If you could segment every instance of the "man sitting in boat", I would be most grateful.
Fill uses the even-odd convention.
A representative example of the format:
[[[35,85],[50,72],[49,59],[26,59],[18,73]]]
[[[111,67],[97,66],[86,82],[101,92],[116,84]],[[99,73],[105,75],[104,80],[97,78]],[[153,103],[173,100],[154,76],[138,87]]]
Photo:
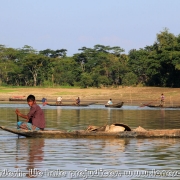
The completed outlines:
[[[44,130],[45,126],[45,119],[44,114],[42,110],[39,105],[36,104],[35,97],[34,95],[29,95],[27,98],[27,102],[30,107],[30,110],[28,114],[26,115],[22,114],[17,108],[15,112],[18,116],[19,116],[27,120],[25,121],[27,122],[17,122],[18,129],[33,130],[37,131],[40,130]]]
[[[47,99],[43,97],[42,99],[42,103],[44,107],[47,103]]]
[[[161,96],[160,105],[162,108],[164,106],[165,98],[164,94],[162,92]]]
[[[80,98],[78,97],[75,102],[75,105],[80,105]]]
[[[57,106],[58,105],[62,104],[62,97],[58,97],[56,101]]]
[[[107,105],[112,105],[113,104],[112,99],[109,99],[108,103],[107,101]]]

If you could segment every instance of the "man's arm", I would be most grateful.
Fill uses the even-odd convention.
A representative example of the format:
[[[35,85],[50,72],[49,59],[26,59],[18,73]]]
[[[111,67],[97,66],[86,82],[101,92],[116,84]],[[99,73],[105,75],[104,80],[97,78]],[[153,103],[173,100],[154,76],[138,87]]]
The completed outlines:
[[[27,115],[21,114],[19,110],[17,108],[15,112],[18,116],[19,116],[25,119],[26,119],[27,122],[29,120]]]

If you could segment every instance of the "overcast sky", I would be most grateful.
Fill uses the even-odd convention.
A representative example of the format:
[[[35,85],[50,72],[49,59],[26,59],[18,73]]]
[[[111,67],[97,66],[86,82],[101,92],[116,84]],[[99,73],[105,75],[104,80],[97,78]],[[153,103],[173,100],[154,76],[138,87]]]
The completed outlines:
[[[25,45],[31,46],[37,50],[44,50],[48,48],[53,50],[60,49],[67,49],[67,55],[70,56],[79,52],[78,49],[83,47],[92,48],[97,44],[108,46],[118,46],[124,49],[127,54],[129,50],[143,48],[147,45],[152,45],[156,40],[156,34],[161,32],[164,28],[168,28],[170,32],[177,36],[180,34],[180,13],[179,9],[180,5],[180,0],[0,0],[0,44],[7,46],[5,47],[21,48]]]

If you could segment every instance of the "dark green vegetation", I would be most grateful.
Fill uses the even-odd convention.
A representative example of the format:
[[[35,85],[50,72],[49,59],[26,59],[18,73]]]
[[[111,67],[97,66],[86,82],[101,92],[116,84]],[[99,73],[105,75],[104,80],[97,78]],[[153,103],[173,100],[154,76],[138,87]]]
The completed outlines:
[[[21,49],[8,48],[3,45],[0,45],[0,85],[17,86],[48,86],[52,87],[57,86],[79,86],[83,88],[90,87],[101,87],[125,85],[126,86],[132,85],[168,87],[180,87],[180,61],[180,35],[176,36],[164,29],[163,31],[158,34],[156,41],[153,45],[142,48],[138,50],[134,49],[130,50],[128,54],[125,54],[123,49],[119,47],[114,47],[99,45],[95,45],[94,48],[90,48],[82,47],[79,53],[75,54],[71,57],[66,57],[66,49],[55,50],[47,49],[38,52],[31,47],[26,45]]]

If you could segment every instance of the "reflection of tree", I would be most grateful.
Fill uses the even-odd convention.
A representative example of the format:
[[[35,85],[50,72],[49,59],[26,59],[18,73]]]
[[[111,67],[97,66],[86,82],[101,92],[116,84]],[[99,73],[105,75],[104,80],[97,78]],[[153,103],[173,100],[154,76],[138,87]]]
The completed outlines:
[[[27,160],[27,169],[26,167],[28,174],[27,172],[27,177],[36,177],[38,174],[38,169],[37,164],[38,164],[43,161],[44,153],[43,149],[44,145],[44,139],[42,138],[31,139],[23,138],[19,138],[21,139],[17,139],[17,155],[18,155],[16,159],[17,164],[20,164],[20,160],[21,161]],[[24,156],[24,154],[27,150],[27,156]],[[33,170],[37,169],[36,170],[36,171]],[[37,174],[32,174],[35,173]]]
[[[165,123],[164,125],[165,119],[165,110],[163,109],[161,109],[161,127],[165,128],[164,127]]]
[[[112,113],[111,108],[108,108],[108,123],[111,124],[111,115]]]
[[[57,124],[60,124],[61,115],[62,111],[62,109],[57,106]]]
[[[80,109],[77,109],[76,112],[77,124],[79,128],[80,120]]]
[[[151,157],[154,158],[150,160],[154,160],[154,163],[157,160],[161,160],[163,162],[166,158],[170,158],[169,154],[172,154],[172,149],[176,148],[176,145],[179,141],[178,142],[176,138],[163,138],[153,139],[150,138],[146,139],[136,139],[134,144],[133,151],[135,148],[136,153],[132,153],[131,157],[132,159],[135,158],[139,157],[139,155],[140,155],[142,159],[144,155],[147,159],[147,155],[152,154],[154,154],[155,155]],[[147,153],[144,153],[145,151]],[[143,153],[141,153],[142,151]],[[152,148],[149,148],[150,147]]]

